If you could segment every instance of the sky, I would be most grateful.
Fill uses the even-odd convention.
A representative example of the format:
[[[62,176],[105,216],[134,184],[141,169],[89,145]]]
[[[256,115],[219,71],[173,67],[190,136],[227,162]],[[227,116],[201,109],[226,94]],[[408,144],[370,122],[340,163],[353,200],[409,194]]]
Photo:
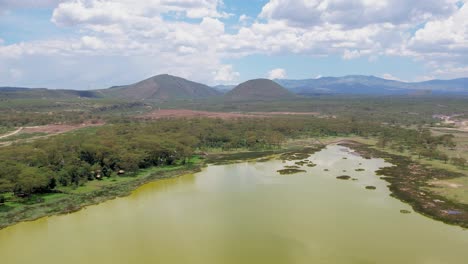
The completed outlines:
[[[234,84],[254,78],[281,78],[294,79],[317,78],[324,76],[369,75],[408,82],[468,77],[468,0],[223,0],[0,0],[0,86],[43,87],[55,89],[95,89],[133,83],[155,75],[167,73],[210,85],[221,84]]]

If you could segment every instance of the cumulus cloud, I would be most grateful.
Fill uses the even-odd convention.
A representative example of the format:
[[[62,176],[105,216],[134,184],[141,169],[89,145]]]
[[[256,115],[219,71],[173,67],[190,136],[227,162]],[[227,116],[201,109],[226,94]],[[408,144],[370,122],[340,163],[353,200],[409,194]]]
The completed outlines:
[[[396,25],[404,24],[424,20],[433,17],[445,16],[450,14],[457,9],[458,0],[415,0],[411,1],[403,0],[382,0],[380,1],[368,0],[271,0],[263,7],[260,17],[268,19],[283,20],[292,25],[309,26],[315,26],[325,24],[335,24],[347,28],[361,27],[366,25],[388,23]]]
[[[280,68],[276,68],[268,72],[268,78],[273,80],[274,79],[283,79],[287,77],[285,69]]]
[[[429,21],[423,28],[419,29],[409,41],[405,47],[408,56],[412,56],[422,60],[427,61],[429,66],[434,70],[434,74],[441,76],[459,77],[468,75],[468,70],[466,66],[468,59],[468,6],[466,3],[451,16],[447,18]]]
[[[61,38],[4,44],[0,40],[0,65],[9,65],[23,72],[22,76],[49,76],[62,71],[68,80],[79,77],[84,84],[92,81],[105,84],[106,77],[117,76],[114,84],[125,83],[128,75],[146,77],[159,73],[169,73],[203,82],[230,82],[239,78],[239,73],[222,61],[228,58],[232,59],[254,54],[299,54],[305,56],[322,56],[337,55],[346,60],[366,57],[371,60],[380,56],[404,56],[423,61],[431,72],[427,75],[444,76],[457,76],[468,74],[466,67],[468,41],[467,6],[459,7],[456,0],[416,0],[412,1],[394,0],[271,0],[266,3],[257,18],[240,15],[237,24],[225,26],[223,18],[229,15],[223,11],[222,0],[153,0],[145,1],[123,0],[46,0],[49,6],[56,6],[50,19],[56,26],[65,27],[74,33]],[[28,62],[40,64],[38,57],[51,63],[49,73],[35,74]],[[17,3],[34,5],[42,1],[27,1],[0,0],[0,10],[5,7],[12,8]],[[283,69],[273,69],[269,78],[284,78],[286,74]],[[100,67],[102,74],[84,72],[90,68],[86,62]],[[64,71],[69,68],[81,73],[72,78]],[[10,76],[8,69],[0,77],[0,82],[8,82],[4,76]],[[79,79],[75,79],[74,85],[79,87]],[[132,73],[118,75],[123,71]],[[104,65],[104,61],[113,65]]]
[[[53,12],[51,21],[59,25],[70,26],[81,24],[106,25],[115,23],[146,22],[153,17],[157,17],[161,14],[172,12],[180,13],[189,18],[220,17],[226,16],[226,14],[218,11],[218,7],[221,3],[220,0],[170,0],[148,1],[120,0],[71,0],[60,4]]]
[[[237,80],[240,75],[240,73],[234,70],[232,65],[221,65],[219,69],[213,72],[214,76],[214,80],[218,82],[227,83],[233,82],[233,81]]]

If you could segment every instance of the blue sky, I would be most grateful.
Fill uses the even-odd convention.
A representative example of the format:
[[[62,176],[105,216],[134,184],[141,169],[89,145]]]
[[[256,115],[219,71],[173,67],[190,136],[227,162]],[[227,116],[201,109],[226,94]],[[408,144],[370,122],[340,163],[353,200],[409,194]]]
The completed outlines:
[[[85,89],[94,89],[135,82],[157,74],[168,73],[209,84],[233,84],[258,77],[299,79],[362,74],[406,81],[419,81],[437,78],[446,79],[468,76],[468,8],[462,0],[415,0],[410,2],[402,0],[264,0],[241,1],[229,0],[151,0],[147,1],[127,0],[0,0],[0,86],[16,86]]]

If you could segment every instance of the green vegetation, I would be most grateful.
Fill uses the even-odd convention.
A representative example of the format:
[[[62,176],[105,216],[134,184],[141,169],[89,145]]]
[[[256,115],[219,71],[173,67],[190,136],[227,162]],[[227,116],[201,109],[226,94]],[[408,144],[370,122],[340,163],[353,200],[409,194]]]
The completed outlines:
[[[463,174],[448,170],[422,164],[409,157],[405,156],[388,153],[368,145],[347,142],[343,144],[355,150],[365,157],[374,158],[383,158],[394,166],[382,168],[377,171],[377,174],[390,183],[389,188],[393,196],[411,205],[415,211],[435,219],[443,221],[447,223],[454,224],[464,227],[468,227],[468,205],[455,200],[448,199],[434,192],[428,191],[431,186],[431,181],[440,180],[449,180],[464,177]]]
[[[280,85],[273,81],[268,79],[256,79],[254,80],[250,80],[240,84],[230,91],[224,95],[224,99],[232,101],[253,101],[251,100],[260,101],[283,100],[292,99],[296,97],[295,95]]]
[[[351,176],[345,175],[341,175],[343,176],[338,176],[335,178],[342,180],[347,180],[351,179]]]
[[[286,169],[282,169],[277,171],[279,174],[284,175],[294,174],[298,173],[307,172],[304,170],[292,168],[288,168]]]
[[[35,133],[22,133],[3,138],[0,138],[0,142],[11,141],[29,139],[35,137],[44,136],[48,134],[46,133],[37,132]]]

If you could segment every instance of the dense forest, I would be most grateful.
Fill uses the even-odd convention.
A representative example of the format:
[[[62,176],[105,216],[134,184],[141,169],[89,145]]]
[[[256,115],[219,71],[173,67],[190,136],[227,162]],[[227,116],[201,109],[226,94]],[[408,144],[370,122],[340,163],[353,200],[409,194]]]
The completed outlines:
[[[28,143],[17,144],[0,148],[0,193],[12,192],[19,197],[27,197],[32,194],[50,192],[58,186],[80,186],[89,181],[98,180],[104,177],[129,177],[141,169],[156,166],[168,166],[176,164],[184,164],[189,158],[198,153],[215,148],[225,150],[245,149],[260,150],[279,148],[284,141],[289,138],[357,135],[364,137],[378,137],[380,146],[390,146],[396,149],[407,149],[418,152],[421,156],[444,160],[449,158],[436,150],[439,145],[449,146],[454,144],[450,136],[433,137],[427,130],[409,129],[369,122],[357,121],[347,118],[334,118],[290,117],[288,118],[264,118],[228,120],[214,119],[170,119],[148,122],[125,119],[97,128],[89,128]]]

